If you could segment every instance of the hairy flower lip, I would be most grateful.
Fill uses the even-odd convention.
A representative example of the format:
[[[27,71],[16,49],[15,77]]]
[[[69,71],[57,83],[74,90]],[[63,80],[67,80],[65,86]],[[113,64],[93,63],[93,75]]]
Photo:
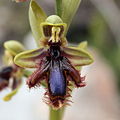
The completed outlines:
[[[91,56],[89,56],[88,52],[87,52],[83,49],[79,49],[67,47],[63,47],[60,41],[56,43],[49,42],[48,47],[41,48],[34,50],[27,51],[19,54],[15,57],[15,63],[19,63],[17,65],[21,64],[20,65],[20,66],[25,65],[22,67],[31,67],[36,68],[36,69],[32,75],[28,78],[27,83],[28,87],[30,88],[38,86],[40,86],[42,80],[43,81],[44,80],[47,84],[47,88],[48,88],[46,96],[47,99],[43,100],[48,104],[51,105],[53,108],[58,109],[63,106],[67,104],[68,100],[66,99],[70,97],[70,91],[68,91],[70,86],[69,87],[69,82],[73,82],[76,88],[86,86],[85,79],[85,77],[81,77],[80,73],[79,72],[75,67],[78,66],[78,67],[89,64],[93,61],[92,60]],[[55,69],[57,66],[59,70],[55,73],[53,75],[54,77],[51,78],[51,82],[50,80],[51,70],[53,70],[53,66],[52,63],[55,63],[55,65],[58,61],[59,65],[55,66]],[[60,76],[60,81],[58,82],[55,82],[54,78],[55,76],[56,74]],[[62,80],[62,74],[65,74],[63,75],[64,77],[66,82],[66,86],[65,84]],[[51,84],[55,87],[54,88],[55,90],[52,89]],[[58,87],[57,89],[57,86],[60,86],[60,88]],[[62,73],[59,72],[62,71]],[[57,85],[58,83],[59,83],[59,85]],[[32,66],[30,65],[33,64]],[[61,83],[60,83],[59,82],[61,81]],[[77,63],[76,61],[77,59]]]
[[[80,77],[80,75],[78,71],[72,66],[70,62],[66,56],[63,56],[62,52],[63,52],[61,47],[59,43],[55,43],[57,44],[51,44],[47,51],[46,52],[48,53],[44,54],[47,56],[44,56],[39,64],[37,62],[37,70],[28,78],[27,83],[27,84],[29,87],[30,88],[40,85],[41,81],[45,80],[47,82],[48,88],[47,92],[47,96],[49,96],[47,100],[45,100],[45,101],[55,108],[59,108],[65,104],[68,104],[64,101],[68,101],[65,99],[70,96],[69,91],[68,93],[69,85],[68,86],[69,81],[74,82],[76,87],[82,87],[86,85],[83,81],[84,81],[83,77]],[[36,56],[38,57],[37,60],[40,56],[40,60],[41,59],[40,55]],[[74,76],[75,78],[72,77]]]

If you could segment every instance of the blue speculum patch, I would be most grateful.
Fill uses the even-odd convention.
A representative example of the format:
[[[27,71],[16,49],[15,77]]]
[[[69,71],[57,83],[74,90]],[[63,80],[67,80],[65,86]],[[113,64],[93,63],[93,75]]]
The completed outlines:
[[[51,65],[50,78],[49,77],[50,90],[53,96],[55,95],[56,97],[56,95],[59,96],[64,96],[66,93],[66,82],[64,74],[62,68],[60,66],[60,62],[58,61],[52,61]]]

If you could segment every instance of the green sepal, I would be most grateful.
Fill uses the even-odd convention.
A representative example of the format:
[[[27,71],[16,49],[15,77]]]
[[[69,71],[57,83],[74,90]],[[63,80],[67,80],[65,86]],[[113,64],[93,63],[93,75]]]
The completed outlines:
[[[10,40],[4,43],[4,45],[5,49],[13,56],[17,55],[19,53],[24,51],[25,49],[23,45],[19,42],[14,40]]]
[[[40,24],[45,21],[45,20],[47,17],[47,16],[40,6],[33,0],[31,0],[30,6],[29,9],[29,19],[32,32],[38,46],[40,46],[40,40],[42,37],[42,33],[40,28]]]

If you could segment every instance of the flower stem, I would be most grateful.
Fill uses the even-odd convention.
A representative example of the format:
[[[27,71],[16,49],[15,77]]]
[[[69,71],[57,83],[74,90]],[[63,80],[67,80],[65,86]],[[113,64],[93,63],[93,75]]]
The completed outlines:
[[[63,106],[61,109],[57,110],[55,110],[50,107],[50,111],[49,120],[62,120],[65,109]]]
[[[61,16],[62,12],[62,0],[56,0],[56,14],[59,16]]]

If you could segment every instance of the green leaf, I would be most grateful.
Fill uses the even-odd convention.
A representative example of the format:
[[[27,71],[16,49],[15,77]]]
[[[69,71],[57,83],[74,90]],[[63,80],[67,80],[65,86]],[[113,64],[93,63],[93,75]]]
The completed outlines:
[[[59,13],[61,13],[60,17],[62,18],[63,22],[67,23],[68,27],[67,25],[66,34],[67,32],[67,31],[74,16],[80,4],[81,0],[62,0],[62,4],[61,11],[63,11]]]
[[[71,62],[75,67],[79,67],[91,64],[93,62],[93,58],[90,54],[90,53],[85,50],[81,48],[75,47],[67,47],[69,48],[65,47],[62,49],[65,51],[65,55]]]
[[[42,34],[40,26],[41,23],[44,22],[47,17],[45,13],[39,5],[33,0],[32,0],[30,4],[29,11],[29,18],[30,24],[32,31],[34,37],[38,46],[40,46],[40,40],[42,36]]]
[[[19,54],[15,56],[14,60],[15,64],[21,67],[26,68],[36,68],[37,63],[41,61],[40,60],[46,55],[46,52],[44,48],[38,48],[40,49],[30,50],[26,51]]]
[[[9,51],[10,54],[14,56],[21,52],[23,52],[25,49],[23,45],[17,41],[11,40],[6,42],[5,41],[4,46],[7,51]]]

